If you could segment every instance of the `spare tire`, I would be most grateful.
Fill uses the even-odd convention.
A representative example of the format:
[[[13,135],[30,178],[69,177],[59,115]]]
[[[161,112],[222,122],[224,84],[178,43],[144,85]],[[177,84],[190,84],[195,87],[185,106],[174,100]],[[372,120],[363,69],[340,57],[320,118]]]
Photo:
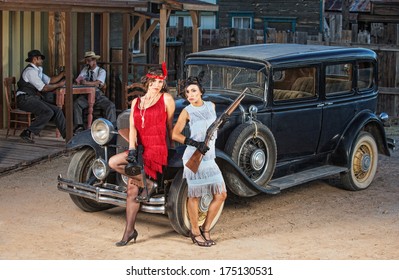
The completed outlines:
[[[265,186],[269,182],[273,175],[276,164],[277,154],[277,146],[273,135],[269,128],[262,124],[255,122],[251,123],[245,123],[238,126],[231,134],[226,142],[225,151],[250,179],[252,179],[258,186]],[[260,192],[252,190],[253,194],[252,195],[250,190],[246,196],[252,196]]]

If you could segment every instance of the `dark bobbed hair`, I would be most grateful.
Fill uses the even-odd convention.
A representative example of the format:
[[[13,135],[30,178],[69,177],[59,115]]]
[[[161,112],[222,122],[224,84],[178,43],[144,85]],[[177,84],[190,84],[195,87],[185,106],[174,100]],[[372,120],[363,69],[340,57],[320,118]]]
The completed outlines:
[[[164,76],[163,71],[161,67],[153,67],[148,70],[147,74],[158,76]],[[155,78],[148,78],[147,76],[143,76],[142,78],[141,76],[141,82],[143,85],[146,91],[148,90],[149,84],[155,81]],[[160,91],[161,93],[168,92],[168,88],[167,83],[165,78],[161,91]]]
[[[186,93],[186,89],[191,85],[197,85],[201,93],[203,94],[205,93],[205,89],[202,85],[201,83],[203,75],[203,71],[197,76],[191,76],[187,78],[188,79],[182,81],[180,85],[180,89],[179,93],[181,97],[185,99],[187,98]]]

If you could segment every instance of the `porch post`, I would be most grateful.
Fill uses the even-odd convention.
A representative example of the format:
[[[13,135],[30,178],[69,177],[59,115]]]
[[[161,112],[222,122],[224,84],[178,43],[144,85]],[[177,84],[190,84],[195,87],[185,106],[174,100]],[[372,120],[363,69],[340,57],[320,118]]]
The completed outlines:
[[[190,11],[193,27],[192,28],[192,42],[193,52],[198,52],[199,48],[199,29],[200,23],[199,12],[197,11]]]
[[[160,21],[159,40],[159,64],[160,64],[165,61],[166,63],[166,26],[168,18],[167,15],[167,10],[163,5],[162,8],[160,10]]]
[[[65,55],[65,68],[66,84],[65,105],[66,123],[66,140],[68,141],[72,138],[73,134],[73,93],[72,84],[73,80],[72,57],[72,24],[71,11],[67,11],[65,14],[65,50],[66,48]]]
[[[122,109],[127,109],[127,105],[125,101],[127,96],[126,88],[128,83],[128,68],[129,58],[129,44],[130,46],[128,39],[130,28],[130,14],[124,12],[123,16],[122,49]]]

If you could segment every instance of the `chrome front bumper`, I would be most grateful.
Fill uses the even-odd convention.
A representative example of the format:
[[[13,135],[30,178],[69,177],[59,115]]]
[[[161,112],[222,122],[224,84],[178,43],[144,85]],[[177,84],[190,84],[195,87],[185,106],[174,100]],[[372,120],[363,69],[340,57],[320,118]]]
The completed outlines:
[[[396,150],[396,143],[395,139],[391,138],[387,138],[387,140],[388,148],[394,151]]]
[[[94,186],[89,184],[77,182],[67,179],[63,178],[60,174],[57,179],[58,182],[57,186],[58,190],[66,192],[70,194],[89,199],[96,201],[96,202],[114,205],[122,207],[126,207],[126,200],[127,194],[125,191],[117,190],[122,188],[113,184],[108,183],[104,183],[99,186]],[[165,214],[165,197],[162,195],[151,197],[149,202],[141,203],[140,211],[151,213]]]

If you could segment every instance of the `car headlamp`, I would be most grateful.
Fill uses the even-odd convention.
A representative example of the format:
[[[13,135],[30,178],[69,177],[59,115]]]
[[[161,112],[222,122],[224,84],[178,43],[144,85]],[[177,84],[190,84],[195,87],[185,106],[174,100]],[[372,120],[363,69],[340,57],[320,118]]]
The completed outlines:
[[[100,145],[104,145],[111,141],[111,140],[116,132],[114,127],[113,124],[109,121],[103,118],[99,118],[94,121],[91,127],[91,133],[92,137],[96,143]]]
[[[92,171],[94,175],[97,179],[102,180],[106,179],[108,175],[110,170],[106,162],[101,158],[99,158],[95,160],[92,165]]]

